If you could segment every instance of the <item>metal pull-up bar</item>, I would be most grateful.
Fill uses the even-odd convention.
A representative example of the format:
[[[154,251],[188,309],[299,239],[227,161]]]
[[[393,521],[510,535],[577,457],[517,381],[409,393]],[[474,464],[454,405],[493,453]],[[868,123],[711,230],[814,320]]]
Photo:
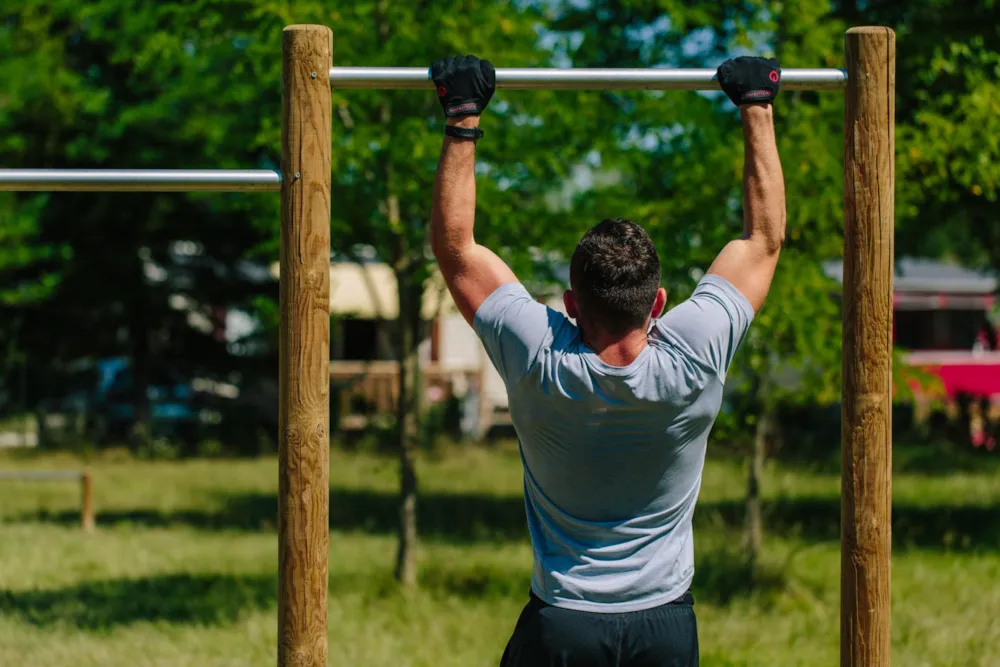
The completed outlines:
[[[0,169],[0,191],[113,191],[170,192],[221,191],[279,191],[281,187],[281,174],[273,170],[219,170],[91,169]]]
[[[0,169],[0,191],[100,191],[187,192],[280,191],[282,174],[273,170],[161,170],[115,169],[99,170],[67,169]],[[717,90],[719,86],[715,69],[615,68],[589,69],[555,68],[501,68],[496,70],[498,89],[518,90]],[[328,73],[332,87],[348,89],[429,89],[431,85],[429,69],[416,67],[331,67]],[[846,70],[828,69],[782,69],[782,88],[802,90],[834,90],[843,88],[848,80]]]
[[[524,90],[719,90],[715,69],[695,68],[676,69],[656,68],[606,68],[600,69],[568,68],[497,68],[496,83],[498,89]],[[430,84],[430,74],[428,68],[410,67],[332,67],[329,74],[331,85],[335,88],[358,89],[426,89]],[[783,69],[781,73],[781,88],[793,90],[826,90],[841,89],[846,85],[847,72],[839,69]]]

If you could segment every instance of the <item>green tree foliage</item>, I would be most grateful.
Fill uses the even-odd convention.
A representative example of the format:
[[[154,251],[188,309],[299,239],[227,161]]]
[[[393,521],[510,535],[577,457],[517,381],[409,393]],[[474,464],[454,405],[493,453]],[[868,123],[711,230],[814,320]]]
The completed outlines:
[[[25,0],[0,9],[0,159],[5,167],[272,168],[279,163],[281,27],[297,22],[332,25],[335,65],[425,66],[445,54],[476,53],[500,67],[564,65],[616,67],[715,66],[728,56],[744,52],[776,54],[785,67],[841,66],[844,30],[852,24],[887,24],[898,30],[898,253],[946,254],[1000,267],[1000,229],[991,218],[997,196],[996,89],[1000,65],[995,2],[876,0],[692,3],[664,0],[394,2],[365,0],[349,3],[205,0],[196,3],[44,0]],[[130,354],[147,377],[155,359],[221,375],[239,366],[219,342],[190,328],[190,309],[205,314],[214,306],[248,308],[273,325],[277,289],[245,279],[239,269],[246,258],[272,262],[277,256],[278,200],[272,195],[66,193],[0,197],[0,341],[28,356],[36,383],[51,382],[45,371],[84,356]],[[665,280],[675,303],[686,296],[720,248],[741,231],[742,140],[734,108],[718,93],[498,92],[486,115],[481,143],[477,237],[507,258],[525,279],[531,277],[533,249],[567,255],[579,233],[603,217],[630,216],[651,230],[663,258]],[[360,245],[373,246],[398,276],[400,304],[394,347],[404,373],[398,415],[403,491],[399,577],[412,581],[415,493],[412,454],[419,433],[416,350],[422,331],[419,304],[431,268],[425,229],[443,121],[433,93],[334,90],[333,251],[350,257]],[[772,292],[732,370],[733,384],[751,388],[743,425],[746,432],[779,404],[833,402],[839,393],[840,333],[837,285],[826,278],[820,262],[839,259],[842,246],[843,98],[837,94],[783,91],[775,107],[788,196],[788,238]],[[183,286],[146,275],[150,262],[185,280]],[[169,297],[179,291],[190,299],[189,310],[171,308]],[[193,243],[196,260],[176,254],[176,241]],[[264,359],[256,372],[272,373],[274,359]]]
[[[1000,9],[993,0],[930,0],[915,3],[902,0],[847,0],[829,5],[830,18],[851,25],[887,25],[897,32],[896,79],[897,231],[896,256],[915,255],[956,259],[975,266],[1000,268],[1000,229],[995,220],[998,174],[997,80],[1000,75],[1000,35],[996,30]]]
[[[50,295],[59,283],[59,273],[52,271],[36,272],[38,264],[52,260],[58,253],[59,248],[39,243],[37,221],[40,206],[19,208],[13,204],[13,197],[7,196],[0,199],[0,211],[4,222],[0,226],[0,286],[0,307],[11,308],[36,303]]]
[[[0,48],[6,105],[0,113],[0,154],[5,167],[167,168],[252,167],[276,163],[275,150],[260,143],[261,129],[253,108],[279,109],[279,87],[258,82],[255,70],[263,59],[260,36],[274,20],[251,3],[133,3],[111,0],[90,3],[25,1],[0,9]],[[211,317],[213,308],[247,305],[257,286],[238,275],[238,262],[274,234],[275,198],[249,195],[215,195],[61,193],[49,195],[18,195],[4,200],[4,236],[20,231],[18,267],[18,294],[30,295],[44,289],[45,299],[6,299],[2,327],[18,321],[20,345],[27,351],[35,399],[51,393],[59,383],[58,368],[83,357],[125,355],[133,358],[135,407],[140,424],[150,413],[145,390],[160,365],[171,372],[225,375],[235,369],[220,341],[189,326],[191,316]],[[168,297],[180,294],[189,300],[184,308],[172,306]],[[179,256],[177,241],[185,241],[195,254]],[[150,275],[150,266],[164,269],[166,278]]]
[[[551,61],[537,29],[545,22],[540,9],[501,2],[418,3],[360,2],[334,7],[322,2],[206,1],[197,3],[45,2],[30,0],[0,12],[5,66],[11,73],[9,105],[0,125],[4,167],[265,167],[277,165],[280,140],[280,43],[282,26],[298,22],[333,25],[336,65],[427,66],[433,59],[457,53],[476,53],[502,66],[545,66]],[[241,259],[257,256],[272,260],[277,254],[277,197],[256,195],[167,195],[137,194],[68,194],[18,197],[18,214],[37,221],[39,244],[59,242],[71,250],[50,263],[64,281],[45,301],[25,310],[34,357],[65,361],[89,354],[132,354],[137,374],[150,374],[154,359],[226,361],[225,353],[209,336],[194,336],[183,314],[168,306],[177,285],[145,276],[149,262],[189,276],[185,291],[197,307],[252,305],[268,320],[274,309],[235,273]],[[403,490],[399,577],[412,582],[416,483],[411,454],[419,436],[416,348],[422,333],[419,303],[432,265],[427,251],[426,222],[444,120],[429,84],[427,92],[334,91],[333,248],[349,257],[360,244],[373,246],[397,274],[400,298],[395,350],[403,371],[398,418]],[[498,94],[488,112],[482,146],[478,238],[503,252],[517,269],[529,270],[527,246],[554,247],[574,231],[554,224],[567,216],[545,216],[543,195],[559,187],[595,132],[594,115],[580,112],[576,94]],[[179,239],[193,243],[206,266],[178,259],[172,250]],[[81,331],[79,339],[67,340],[66,330]],[[275,289],[262,296],[273,302]]]

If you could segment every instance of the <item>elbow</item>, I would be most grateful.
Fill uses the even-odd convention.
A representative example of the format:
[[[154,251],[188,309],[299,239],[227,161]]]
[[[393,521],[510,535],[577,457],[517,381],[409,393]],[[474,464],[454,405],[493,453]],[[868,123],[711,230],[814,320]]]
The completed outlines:
[[[445,252],[445,246],[439,239],[439,235],[432,231],[430,235],[430,244],[431,250],[435,258],[440,261]]]
[[[429,231],[429,243],[432,252],[439,265],[453,264],[461,261],[462,256],[466,254],[475,245],[472,234],[472,221],[464,222],[447,219],[436,215],[432,215]]]
[[[783,209],[780,218],[780,224],[777,229],[777,232],[775,236],[775,241],[774,252],[777,253],[782,249],[786,240],[786,215]]]
[[[436,233],[432,231],[430,238],[430,242],[431,250],[439,266],[443,268],[452,267],[459,262],[461,254],[461,245],[453,238],[449,238],[447,234],[443,233]]]
[[[785,242],[786,237],[784,221],[782,219],[781,224],[765,225],[761,229],[757,229],[749,235],[749,239],[761,254],[768,256],[774,256],[779,254]]]
[[[436,224],[431,224],[429,237],[431,249],[434,256],[439,262],[448,256],[449,252],[445,234],[439,229],[440,225]]]
[[[452,266],[458,261],[460,254],[459,250],[452,244],[431,241],[431,249],[433,254],[440,267]]]
[[[783,246],[783,236],[781,237],[753,238],[749,239],[752,244],[754,255],[762,259],[765,258],[774,258],[778,256]]]
[[[779,254],[786,240],[786,214],[783,206],[773,213],[769,222],[764,228],[765,232],[764,237],[764,242],[765,250],[771,255],[775,255]]]
[[[765,242],[765,251],[770,255],[776,255],[780,253],[785,241],[785,233],[784,229],[782,229],[770,237]]]

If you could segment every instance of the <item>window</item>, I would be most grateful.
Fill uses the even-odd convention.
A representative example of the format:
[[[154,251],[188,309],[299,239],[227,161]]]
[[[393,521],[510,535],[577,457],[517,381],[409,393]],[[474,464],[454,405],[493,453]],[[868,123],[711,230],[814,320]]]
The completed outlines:
[[[979,333],[985,324],[985,313],[980,310],[897,310],[894,314],[895,320],[894,325],[895,343],[900,347],[911,350],[971,350]]]

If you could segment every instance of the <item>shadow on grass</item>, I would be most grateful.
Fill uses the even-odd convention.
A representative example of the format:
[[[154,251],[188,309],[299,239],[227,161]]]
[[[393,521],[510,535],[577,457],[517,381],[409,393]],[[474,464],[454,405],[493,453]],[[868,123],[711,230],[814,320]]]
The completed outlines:
[[[696,573],[693,590],[696,600],[716,604],[726,604],[735,599],[751,596],[763,599],[779,594],[787,587],[786,569],[778,564],[765,563],[753,568],[741,553],[735,551],[703,549],[696,554]],[[422,590],[434,595],[480,600],[506,600],[523,598],[526,603],[530,584],[530,562],[510,564],[509,568],[494,565],[465,566],[459,563],[438,563],[422,568],[419,581]]]
[[[941,477],[958,473],[1000,474],[1000,456],[997,452],[975,447],[963,440],[949,440],[937,437],[921,437],[914,434],[902,434],[894,437],[892,456],[893,473],[897,475],[912,474],[930,477]],[[831,448],[825,440],[822,445],[803,446],[794,438],[787,438],[796,446],[787,446],[769,454],[770,459],[781,463],[785,468],[821,474],[839,475],[842,468],[840,445]],[[743,449],[736,452],[726,452],[722,458],[735,458],[742,462],[747,454]]]
[[[530,585],[530,562],[511,563],[511,568],[501,568],[494,566],[480,566],[472,567],[459,565],[451,566],[426,566],[421,569],[419,583],[422,589],[434,595],[447,595],[467,599],[488,600],[515,599],[523,597],[526,602]]]
[[[895,474],[908,473],[936,477],[957,473],[1000,474],[1000,455],[984,448],[976,448],[967,442],[952,442],[936,440],[920,440],[909,438],[895,441],[893,445],[893,470]]]
[[[0,614],[39,627],[67,626],[93,632],[106,632],[118,627],[142,622],[218,626],[235,623],[246,613],[273,609],[277,603],[277,582],[275,574],[260,575],[178,574],[132,579],[95,581],[53,590],[33,591],[0,590]],[[420,591],[436,597],[453,597],[487,603],[513,600],[527,602],[530,583],[530,563],[512,563],[508,566],[489,565],[469,566],[457,562],[424,564],[420,573]],[[775,569],[753,577],[738,555],[727,553],[699,554],[694,592],[697,600],[719,604],[750,595],[759,597],[780,593],[785,583],[783,575]],[[362,591],[370,602],[379,599],[405,604],[406,595],[388,575],[362,579],[349,571],[331,572],[330,585],[331,595]]]
[[[420,496],[418,504],[418,526],[423,537],[458,543],[489,540],[528,540],[523,498],[517,496],[499,496],[487,494],[457,494],[425,493]],[[208,530],[275,530],[278,498],[270,494],[247,494],[226,497],[223,506],[215,511],[181,510],[176,511],[136,510],[98,510],[97,519],[99,526],[126,526],[161,527],[182,526]],[[398,497],[394,494],[365,489],[330,489],[330,527],[341,530],[358,530],[373,533],[394,533],[398,520]],[[39,521],[75,525],[79,524],[79,512],[69,511],[51,512],[42,511],[6,520],[10,522]]]
[[[65,624],[88,630],[106,630],[116,626],[145,621],[216,625],[234,622],[246,611],[271,609],[277,602],[277,583],[275,574],[244,576],[213,574],[175,574],[154,577],[90,582],[56,590],[26,591],[0,590],[0,614],[19,617],[34,625],[42,626]]]
[[[755,567],[748,561],[743,553],[728,549],[726,550],[703,550],[696,553],[695,576],[692,589],[695,599],[720,605],[724,605],[735,599],[752,595],[763,598],[779,594],[787,587],[787,569],[772,563],[761,563]]]
[[[421,536],[427,540],[455,543],[490,541],[522,541],[528,539],[523,501],[520,497],[468,493],[458,494],[424,493],[418,501],[418,525]],[[893,548],[954,549],[1000,549],[1000,507],[986,505],[920,506],[896,504],[893,508]],[[207,530],[274,530],[277,511],[277,497],[267,494],[250,494],[229,497],[218,511],[159,512],[151,510],[99,511],[98,522],[100,526],[135,525],[158,527],[184,526]],[[795,497],[764,502],[765,527],[770,535],[814,541],[838,541],[840,537],[840,497]],[[331,491],[330,524],[332,529],[380,534],[395,533],[398,517],[397,497],[393,494],[364,489],[335,489]],[[699,502],[695,515],[696,530],[718,528],[739,532],[743,525],[744,505],[741,501]],[[17,517],[17,521],[41,520],[74,525],[80,520],[77,512],[43,513]]]
[[[992,505],[918,506],[896,504],[892,509],[893,548],[899,550],[910,548],[964,550],[987,549],[1000,549],[1000,507]],[[838,497],[799,497],[765,502],[763,508],[765,529],[769,534],[789,538],[797,538],[812,542],[840,540],[841,501]],[[700,503],[696,512],[696,526],[722,524],[736,530],[743,525],[744,503],[737,501]]]

